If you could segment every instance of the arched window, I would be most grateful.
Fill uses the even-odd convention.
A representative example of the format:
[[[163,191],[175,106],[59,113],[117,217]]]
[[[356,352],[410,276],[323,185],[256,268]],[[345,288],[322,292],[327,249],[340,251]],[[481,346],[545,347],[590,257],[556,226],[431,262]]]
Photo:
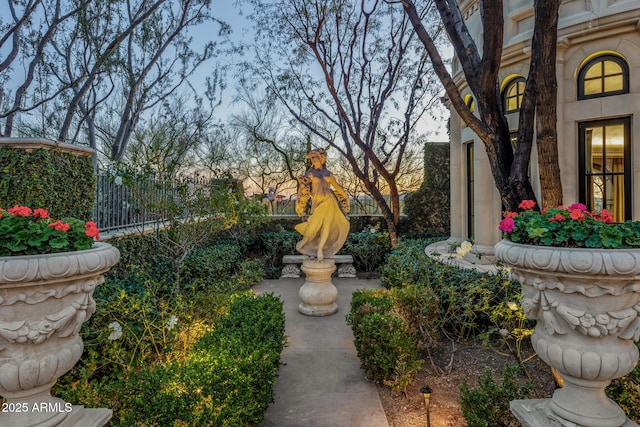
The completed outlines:
[[[580,100],[613,95],[629,93],[629,69],[627,63],[620,57],[613,55],[603,55],[592,59],[585,64],[580,71],[578,77],[578,99]]]
[[[525,78],[521,77],[517,77],[510,81],[505,87],[503,91],[503,106],[505,113],[509,113],[516,112],[520,109],[525,88],[526,82]]]
[[[469,109],[471,113],[474,113],[475,111],[475,101],[472,95],[471,94],[467,94],[464,99],[465,103]]]
[[[475,113],[475,101],[472,95],[468,94],[464,96],[464,102],[465,104],[469,109],[472,114]],[[462,127],[464,128],[468,126],[466,122],[462,121]]]

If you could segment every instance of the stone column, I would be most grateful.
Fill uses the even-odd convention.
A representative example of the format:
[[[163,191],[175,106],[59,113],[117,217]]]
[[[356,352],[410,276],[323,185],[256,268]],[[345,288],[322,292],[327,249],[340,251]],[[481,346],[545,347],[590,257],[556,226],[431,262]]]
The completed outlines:
[[[299,312],[305,315],[319,317],[332,315],[338,311],[338,307],[336,302],[338,291],[331,281],[331,275],[336,269],[335,263],[333,259],[326,259],[320,262],[304,258],[301,270],[306,274],[306,280],[299,291],[299,296],[302,302],[300,303],[298,308]]]

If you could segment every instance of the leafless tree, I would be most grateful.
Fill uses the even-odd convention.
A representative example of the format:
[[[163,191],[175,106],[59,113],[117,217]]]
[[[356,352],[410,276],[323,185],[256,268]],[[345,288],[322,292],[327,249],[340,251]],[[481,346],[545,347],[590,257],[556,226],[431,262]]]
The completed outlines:
[[[556,206],[562,204],[562,191],[558,161],[556,119],[557,97],[557,86],[555,69],[559,0],[534,0],[535,21],[531,46],[531,61],[524,95],[520,111],[517,144],[514,152],[511,142],[510,130],[502,106],[499,79],[499,73],[502,57],[504,27],[503,0],[480,1],[479,11],[483,26],[482,53],[478,48],[465,23],[456,1],[452,0],[434,0],[447,33],[456,53],[466,80],[474,96],[479,116],[474,115],[464,101],[452,77],[446,67],[434,40],[434,33],[424,26],[431,23],[423,19],[413,0],[400,0],[446,91],[448,99],[463,121],[475,132],[485,145],[495,184],[500,194],[504,210],[516,210],[523,199],[536,200],[528,175],[530,159],[535,129],[542,194],[542,206]]]
[[[406,15],[396,7],[381,0],[306,0],[284,1],[244,0],[253,8],[250,17],[256,26],[256,65],[249,68],[251,75],[260,77],[290,112],[319,143],[347,159],[352,170],[379,206],[386,221],[393,245],[397,240],[397,227],[400,216],[398,181],[407,149],[415,139],[418,124],[438,101],[441,88],[433,84],[431,67],[427,55],[422,52]],[[385,199],[383,191],[390,192],[390,204]]]
[[[199,109],[208,109],[210,114],[219,103],[224,84],[224,73],[222,64],[215,64],[206,79],[207,89],[198,91],[190,86],[189,80],[196,70],[225,48],[230,27],[212,15],[211,0],[83,0],[79,2],[62,2],[58,0],[35,0],[23,1],[7,0],[11,11],[11,20],[1,26],[0,47],[12,41],[13,47],[6,58],[0,58],[0,81],[15,83],[17,61],[28,64],[24,82],[17,87],[12,105],[3,100],[8,91],[0,91],[0,120],[4,119],[3,136],[11,136],[14,122],[20,114],[38,110],[42,118],[40,135],[71,143],[88,143],[92,148],[101,149],[101,143],[107,142],[110,149],[107,156],[116,162],[123,158],[126,148],[140,121],[165,107],[177,93],[183,94],[186,88],[192,92],[193,105]],[[212,38],[205,41],[193,39],[191,28],[211,24]],[[23,115],[26,128],[36,130],[31,117]]]

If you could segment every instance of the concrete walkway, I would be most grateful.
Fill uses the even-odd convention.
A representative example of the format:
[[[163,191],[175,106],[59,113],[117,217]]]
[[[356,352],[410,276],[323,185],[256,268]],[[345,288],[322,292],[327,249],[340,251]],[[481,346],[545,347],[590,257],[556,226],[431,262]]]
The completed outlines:
[[[355,351],[352,332],[345,320],[350,308],[351,295],[356,289],[381,287],[379,280],[366,280],[339,278],[331,279],[338,290],[338,312],[332,316],[322,317],[311,317],[300,314],[297,309],[299,302],[298,291],[305,279],[290,279],[267,280],[252,289],[259,293],[272,293],[283,298],[288,342],[281,356],[281,364],[275,388],[275,401],[267,410],[262,427],[389,427],[375,384],[366,380]]]

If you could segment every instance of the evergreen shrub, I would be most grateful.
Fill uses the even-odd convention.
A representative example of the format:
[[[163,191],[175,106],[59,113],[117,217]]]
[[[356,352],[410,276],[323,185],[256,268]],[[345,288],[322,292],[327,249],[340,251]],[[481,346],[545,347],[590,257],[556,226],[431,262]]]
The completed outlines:
[[[449,143],[426,143],[425,148],[425,168],[424,181],[419,189],[405,197],[405,212],[408,217],[404,227],[408,231],[425,231],[437,233],[444,235],[449,235],[450,223],[450,196]]]
[[[488,369],[484,370],[478,380],[477,388],[472,389],[465,379],[462,384],[460,401],[462,412],[468,427],[517,427],[521,424],[509,411],[510,400],[530,398],[533,393],[533,384],[529,382],[519,383],[517,380],[521,373],[520,365],[504,366],[502,374],[502,383],[496,384],[492,377],[492,371]]]
[[[415,285],[427,287],[433,291],[439,300],[439,312],[438,321],[442,328],[455,336],[463,338],[474,334],[478,334],[494,326],[491,316],[490,307],[503,303],[514,302],[521,289],[517,281],[511,280],[506,271],[500,269],[497,274],[490,274],[468,269],[463,269],[448,263],[444,260],[437,260],[426,255],[424,251],[430,240],[401,240],[393,249],[381,269],[381,281],[385,287],[394,288]]]
[[[352,256],[354,260],[354,266],[358,272],[372,273],[374,271],[378,270],[391,248],[389,235],[388,232],[380,232],[376,229],[372,229],[368,231],[354,232],[349,233],[345,244],[340,253],[348,254]]]
[[[96,182],[91,156],[82,156],[53,147],[49,149],[41,148],[28,151],[24,149],[2,146],[0,150],[0,207],[9,208],[15,205],[27,206],[47,209],[51,217],[56,218],[73,217],[85,221],[92,220],[92,211],[95,200],[95,192]]]
[[[394,306],[394,291],[380,290],[360,290],[353,294],[350,311],[347,317],[347,322],[353,330],[355,347],[363,369],[370,380],[386,385],[395,390],[404,390],[411,382],[413,374],[419,370],[422,365],[423,361],[419,359],[419,352],[415,335],[409,326],[407,320],[399,314],[398,308]]]
[[[114,413],[110,426],[246,426],[259,424],[269,403],[273,401],[273,388],[278,370],[280,354],[285,342],[282,300],[269,294],[258,297],[249,291],[212,299],[196,297],[192,303],[208,318],[197,320],[185,315],[172,325],[150,320],[145,327],[159,335],[153,340],[158,348],[143,364],[131,363],[135,355],[131,348],[121,354],[131,356],[120,360],[130,363],[118,369],[94,370],[93,376],[87,375],[87,366],[113,365],[115,352],[109,347],[117,347],[128,341],[135,343],[139,341],[141,330],[134,331],[131,325],[137,320],[121,317],[122,311],[109,314],[123,322],[122,334],[119,338],[109,341],[102,332],[96,339],[101,341],[102,350],[82,358],[83,366],[78,366],[56,386],[56,394],[72,402],[92,406],[106,406],[112,408]],[[139,305],[149,310],[155,304],[142,300]],[[189,305],[183,301],[182,310],[190,313]],[[203,301],[215,302],[213,306],[203,307]],[[137,301],[130,299],[127,303],[134,308]],[[88,336],[84,341],[94,348]]]

